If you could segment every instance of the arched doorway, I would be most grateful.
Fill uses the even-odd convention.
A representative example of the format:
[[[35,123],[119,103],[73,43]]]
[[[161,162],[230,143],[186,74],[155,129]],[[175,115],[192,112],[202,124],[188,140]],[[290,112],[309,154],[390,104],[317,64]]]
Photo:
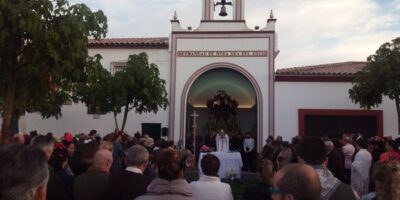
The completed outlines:
[[[257,141],[262,141],[262,97],[260,89],[254,78],[245,70],[239,66],[228,63],[216,63],[204,67],[192,75],[186,84],[182,94],[180,138],[184,141],[186,145],[191,145],[195,137],[196,146],[209,142],[218,128],[222,127],[232,136],[236,136],[241,133],[250,132]],[[196,135],[193,137],[194,113],[196,113]]]

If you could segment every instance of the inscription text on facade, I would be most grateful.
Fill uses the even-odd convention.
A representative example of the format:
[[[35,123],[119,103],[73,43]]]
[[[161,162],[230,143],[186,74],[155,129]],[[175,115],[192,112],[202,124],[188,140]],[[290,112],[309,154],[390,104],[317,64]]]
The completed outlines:
[[[268,51],[178,51],[177,54],[178,57],[267,57],[268,55]]]

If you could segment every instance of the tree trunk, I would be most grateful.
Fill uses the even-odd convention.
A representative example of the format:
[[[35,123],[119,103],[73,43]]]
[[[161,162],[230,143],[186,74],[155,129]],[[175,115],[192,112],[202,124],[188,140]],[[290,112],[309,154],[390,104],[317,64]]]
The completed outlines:
[[[120,130],[119,129],[117,118],[117,114],[119,114],[117,112],[113,112],[114,118],[114,120],[116,128],[116,129]]]
[[[12,118],[13,114],[14,107],[14,103],[16,88],[16,82],[14,78],[13,77],[9,77],[6,88],[4,101],[3,106],[3,120],[1,128],[1,138],[0,143],[6,143],[10,138],[12,134],[11,131]]]
[[[125,107],[123,119],[123,123],[120,131],[123,132],[126,124],[127,117],[129,110],[129,104],[126,104]]]
[[[400,134],[400,96],[396,96],[395,99],[396,108],[397,112],[397,116],[398,130],[398,134]]]

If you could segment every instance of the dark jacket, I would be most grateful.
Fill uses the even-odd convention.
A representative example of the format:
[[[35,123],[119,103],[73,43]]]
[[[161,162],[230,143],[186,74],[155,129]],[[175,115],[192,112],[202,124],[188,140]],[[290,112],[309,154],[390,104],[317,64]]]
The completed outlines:
[[[151,177],[148,177],[138,173],[134,173],[129,171],[123,170],[125,171],[110,174],[108,184],[108,200],[132,200],[141,195],[145,194],[147,186],[151,183],[152,179]]]
[[[330,200],[345,200],[343,199],[350,200],[356,200],[356,198],[353,191],[350,186],[342,182],[341,182],[339,186],[329,199]]]
[[[73,177],[70,177],[66,172],[62,173],[63,172],[58,172],[51,166],[49,166],[49,179],[47,185],[47,192],[46,199],[49,200],[70,200],[73,198],[72,195],[72,191]]]
[[[271,200],[271,193],[270,195],[269,189],[271,186],[264,184],[260,184],[259,182],[259,184],[245,188],[245,189],[242,196],[242,200]]]
[[[341,181],[344,182],[346,177],[345,172],[344,155],[341,149],[335,148],[328,154],[328,164],[327,166],[330,171],[331,171],[333,175]]]
[[[107,198],[107,190],[109,173],[101,171],[90,170],[90,171],[80,175],[75,179],[73,188],[74,200],[106,200]]]

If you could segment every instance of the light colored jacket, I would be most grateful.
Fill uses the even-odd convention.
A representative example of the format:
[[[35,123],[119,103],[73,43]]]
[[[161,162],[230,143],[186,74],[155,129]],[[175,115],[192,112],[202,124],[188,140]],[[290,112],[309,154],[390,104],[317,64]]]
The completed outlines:
[[[221,182],[219,177],[215,177],[202,175],[198,181],[194,181],[190,183],[191,189],[192,187],[193,196],[200,200],[233,200],[232,192],[231,189],[230,185]]]
[[[146,194],[138,197],[134,200],[193,200],[197,199],[192,196],[192,190],[187,181],[183,179],[178,179],[170,181],[165,180],[160,178],[155,178],[150,184],[147,188],[147,190]]]
[[[347,169],[351,169],[352,159],[353,155],[355,151],[355,150],[354,146],[348,143],[349,144],[347,144],[342,147],[343,153],[345,157],[345,168]]]
[[[351,186],[358,196],[361,197],[364,195],[368,194],[369,180],[370,169],[372,162],[372,157],[370,153],[365,149],[360,149],[357,153],[354,160],[352,164],[351,173]]]

